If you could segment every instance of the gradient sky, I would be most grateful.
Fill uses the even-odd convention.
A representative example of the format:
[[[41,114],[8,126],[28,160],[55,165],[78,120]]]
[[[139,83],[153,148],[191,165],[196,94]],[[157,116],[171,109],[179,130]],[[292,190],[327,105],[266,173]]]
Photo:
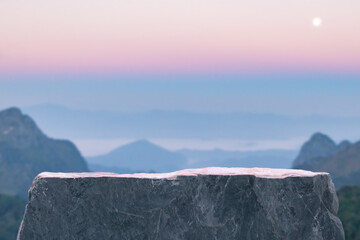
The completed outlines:
[[[15,74],[33,75],[42,74],[156,74],[233,73],[256,73],[331,72],[353,74],[360,74],[360,0],[354,0],[250,0],[130,0],[65,0],[59,1],[37,0],[1,0],[0,5],[0,72],[3,77]],[[323,25],[317,29],[311,25],[313,17],[322,17]]]
[[[229,0],[77,0],[48,1],[44,0],[1,0],[0,5],[0,108],[15,106],[21,107],[42,104],[54,104],[78,109],[120,111],[146,111],[155,109],[212,112],[248,112],[299,115],[360,116],[360,110],[356,103],[360,101],[360,25],[360,0],[253,0],[249,1]],[[321,17],[323,25],[317,28],[312,25],[313,17]]]

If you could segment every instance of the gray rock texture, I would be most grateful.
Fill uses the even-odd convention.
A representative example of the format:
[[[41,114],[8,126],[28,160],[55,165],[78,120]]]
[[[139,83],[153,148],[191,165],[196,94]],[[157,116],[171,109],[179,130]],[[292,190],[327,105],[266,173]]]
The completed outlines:
[[[180,171],[166,174],[142,174],[122,175],[107,173],[42,173],[36,177],[29,191],[29,200],[18,236],[18,240],[55,239],[93,240],[104,239],[159,239],[166,240],[187,239],[192,240],[233,239],[250,240],[254,239],[269,240],[343,240],[344,236],[342,225],[337,216],[338,202],[334,186],[328,173],[316,173],[300,170],[221,168],[207,168]]]

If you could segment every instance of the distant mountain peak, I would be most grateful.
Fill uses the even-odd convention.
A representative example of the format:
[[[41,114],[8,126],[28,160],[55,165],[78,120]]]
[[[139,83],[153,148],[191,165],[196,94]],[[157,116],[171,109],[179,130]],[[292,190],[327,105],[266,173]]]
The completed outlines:
[[[334,141],[327,135],[320,132],[316,132],[318,133],[314,133],[311,137],[309,141],[311,142],[315,142],[319,141],[328,142],[329,144],[333,144],[332,143],[336,145]]]
[[[5,141],[10,143],[19,147],[26,147],[36,145],[42,140],[45,136],[37,126],[35,122],[28,116],[23,114],[20,109],[13,107],[5,110],[0,111],[0,141]]]
[[[129,148],[141,148],[142,150],[151,149],[160,149],[164,151],[168,151],[167,149],[163,148],[160,146],[153,143],[146,139],[140,139],[122,146],[119,147],[112,151],[116,151],[120,149]]]
[[[324,137],[327,138],[331,138],[329,136],[325,134],[320,132],[318,132],[314,133],[311,137],[312,138],[319,138],[320,136],[320,138]]]
[[[335,142],[328,136],[322,133],[318,132],[318,133],[313,134],[309,140],[303,145],[298,156],[295,160],[293,166],[295,168],[307,162],[317,158],[320,158],[329,156],[337,152],[338,148]]]
[[[142,139],[119,147],[108,153],[107,154],[88,158],[89,163],[95,165],[99,165],[107,167],[115,167],[121,169],[130,169],[134,171],[143,170],[141,171],[146,171],[167,172],[172,171],[179,170],[185,166],[186,162],[186,158],[182,154],[168,150],[149,141],[145,139]]]
[[[0,112],[0,117],[3,116],[12,116],[14,117],[23,115],[22,114],[22,113],[20,109],[16,107],[11,107],[9,108],[4,110]]]
[[[338,144],[338,151],[342,151],[347,149],[351,147],[352,145],[352,143],[350,141],[346,140],[343,141]]]
[[[141,140],[137,140],[131,143],[128,143],[134,145],[139,144],[154,145],[156,144],[154,144],[148,140],[146,139],[139,139]]]

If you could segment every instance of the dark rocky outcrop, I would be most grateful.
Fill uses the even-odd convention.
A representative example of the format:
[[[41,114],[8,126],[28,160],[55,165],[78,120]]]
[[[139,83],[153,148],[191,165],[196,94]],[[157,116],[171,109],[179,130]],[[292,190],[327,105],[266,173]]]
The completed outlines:
[[[294,240],[344,240],[343,226],[336,215],[338,210],[338,200],[330,176],[326,173],[316,173],[298,170],[260,169],[218,168],[208,168],[182,171],[164,174],[134,174],[122,175],[107,173],[43,173],[36,177],[29,193],[29,200],[18,236],[18,240],[39,239],[87,239],[165,239],[194,239],[198,240],[227,239],[252,240],[256,239],[279,240],[289,239]]]
[[[0,193],[11,195],[17,195],[27,199],[27,192],[35,176],[41,172],[46,171],[79,172],[88,171],[87,164],[75,146],[70,141],[62,140],[56,140],[48,137],[39,129],[35,123],[29,116],[22,114],[20,110],[16,108],[11,108],[0,112]]]

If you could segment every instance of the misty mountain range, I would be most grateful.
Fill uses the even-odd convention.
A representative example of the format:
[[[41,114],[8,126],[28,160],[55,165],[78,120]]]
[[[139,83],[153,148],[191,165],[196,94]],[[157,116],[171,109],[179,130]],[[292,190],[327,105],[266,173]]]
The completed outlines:
[[[339,139],[345,137],[351,139],[358,139],[356,132],[360,132],[360,117],[343,117],[313,116],[297,117],[269,114],[241,113],[203,113],[180,111],[167,111],[157,110],[145,112],[136,112],[130,113],[99,111],[75,110],[60,106],[54,105],[39,105],[23,108],[23,111],[35,118],[38,124],[50,135],[59,138],[73,139],[90,138],[124,138],[133,139],[156,138],[179,138],[228,139],[226,138],[253,140],[276,139],[285,139],[310,136],[313,133],[318,131],[325,132]]]
[[[154,144],[146,140],[139,140],[119,147],[109,153],[98,156],[86,158],[89,164],[90,169],[94,171],[102,171],[111,170],[119,173],[142,172],[165,172],[174,171],[187,168],[197,168],[213,166],[220,167],[258,167],[289,168],[297,152],[292,150],[278,150],[256,151],[225,151],[220,149],[207,151],[201,150],[191,150],[185,149],[177,151],[170,151]]]

